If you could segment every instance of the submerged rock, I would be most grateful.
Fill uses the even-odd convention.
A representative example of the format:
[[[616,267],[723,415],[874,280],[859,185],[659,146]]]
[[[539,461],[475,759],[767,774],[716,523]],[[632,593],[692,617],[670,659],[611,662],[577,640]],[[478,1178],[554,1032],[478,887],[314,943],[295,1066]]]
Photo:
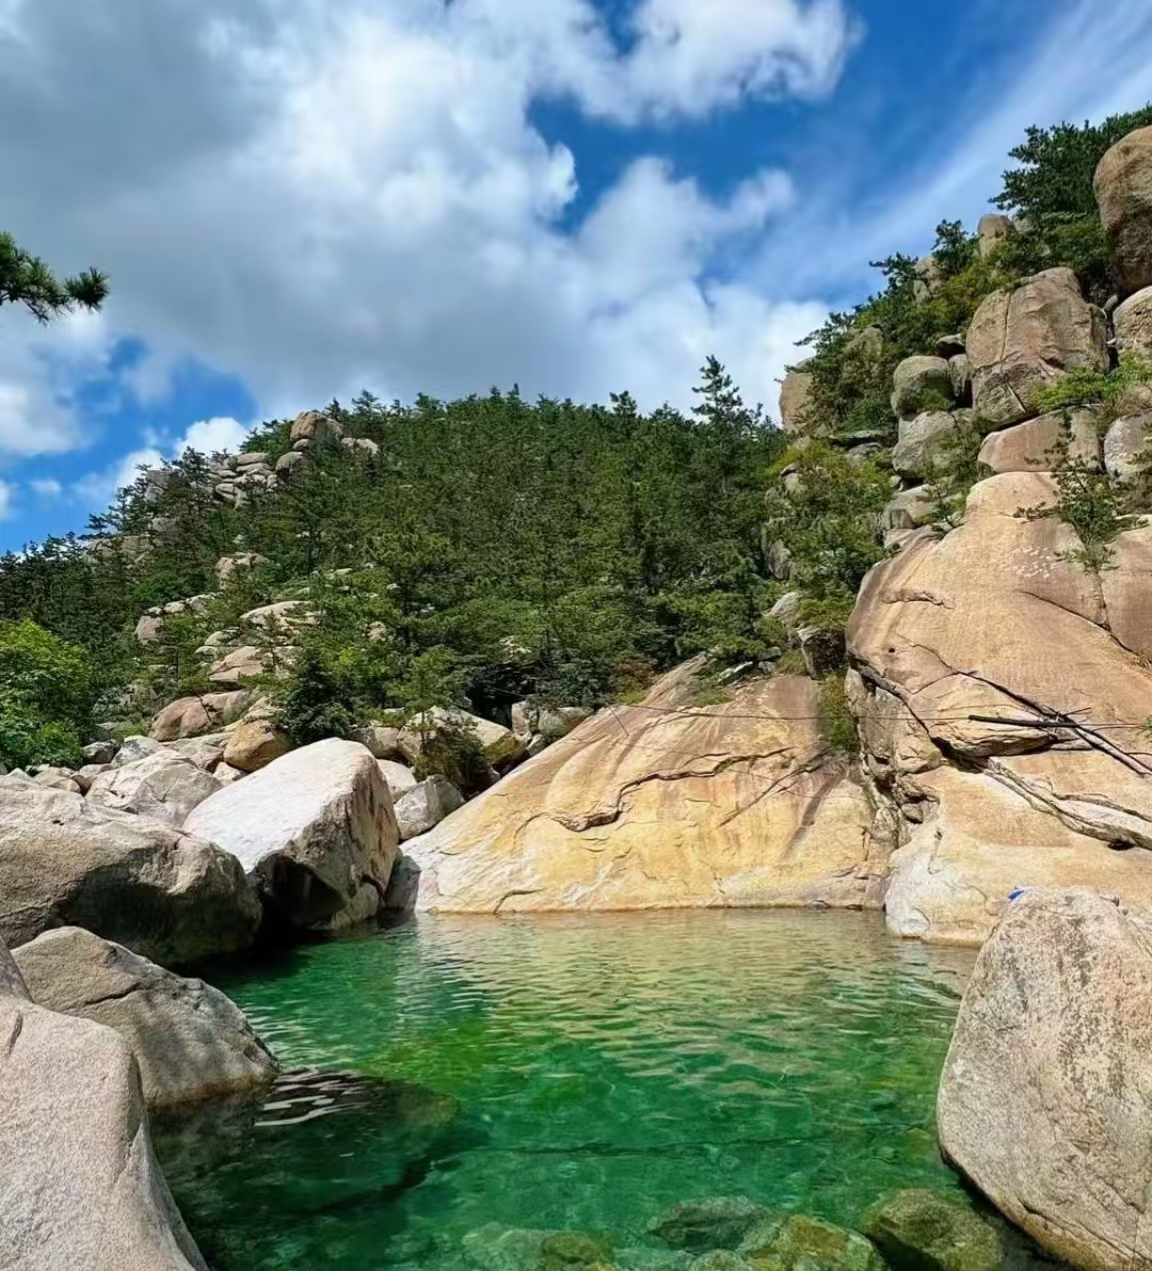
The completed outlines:
[[[468,1233],[462,1241],[462,1250],[467,1261],[481,1271],[563,1271],[567,1268],[600,1267],[613,1263],[613,1243],[603,1237],[579,1232],[514,1228],[493,1222]]]
[[[924,1189],[905,1189],[880,1199],[866,1212],[861,1228],[877,1247],[892,1271],[1001,1271],[1007,1264],[1007,1252],[1000,1232],[961,1199]]]
[[[737,1249],[754,1228],[777,1217],[773,1211],[744,1196],[707,1198],[681,1202],[652,1222],[649,1227],[650,1233],[673,1248],[695,1250]]]
[[[859,1233],[804,1215],[795,1214],[754,1230],[741,1245],[739,1251],[759,1271],[885,1271],[885,1263],[872,1243]]]
[[[1148,1169],[1152,1137],[1152,915],[1085,891],[1028,891],[1011,905],[980,955],[963,1000],[940,1087],[938,1118],[941,1147],[950,1160],[1004,1213],[1049,1252],[1077,1267],[1114,1271],[1152,1264],[1152,1226],[1148,1221]]]
[[[0,1049],[0,1159],[4,1160],[0,1220],[0,1265],[7,1271],[205,1271],[205,1264],[180,1218],[152,1153],[136,1060],[124,1039],[101,1024],[56,1013],[33,1004],[13,961],[0,941],[0,1035],[7,1041]]]
[[[265,1087],[274,1079],[279,1068],[238,1007],[222,993],[200,980],[181,978],[120,946],[78,928],[64,928],[46,933],[15,951],[14,957],[35,1003],[60,1013],[90,1019],[115,1029],[130,1045],[140,1067],[144,1097],[151,1106],[183,1103]]]

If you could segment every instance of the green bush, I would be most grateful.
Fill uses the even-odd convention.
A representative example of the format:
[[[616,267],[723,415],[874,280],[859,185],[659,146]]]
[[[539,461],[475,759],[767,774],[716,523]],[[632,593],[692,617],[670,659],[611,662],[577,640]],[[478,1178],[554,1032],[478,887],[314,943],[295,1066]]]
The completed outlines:
[[[83,761],[81,746],[91,727],[91,713],[99,691],[93,664],[83,649],[60,640],[28,619],[17,621],[0,621],[0,762],[11,768],[42,764],[78,765]]]
[[[845,677],[841,671],[828,676],[820,682],[819,695],[819,727],[821,738],[830,751],[841,756],[853,756],[859,753],[860,745],[855,718],[848,707]]]

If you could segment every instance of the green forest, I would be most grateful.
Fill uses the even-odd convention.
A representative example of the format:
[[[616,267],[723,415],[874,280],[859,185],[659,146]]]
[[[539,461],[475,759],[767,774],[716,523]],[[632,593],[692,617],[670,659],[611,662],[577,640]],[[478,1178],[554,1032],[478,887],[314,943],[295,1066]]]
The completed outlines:
[[[157,709],[178,696],[210,690],[203,643],[255,608],[286,599],[304,599],[312,624],[290,630],[271,622],[255,638],[292,654],[260,683],[296,741],[346,733],[359,723],[451,704],[497,719],[518,699],[589,707],[637,695],[663,670],[698,652],[711,652],[720,679],[733,668],[802,670],[790,634],[768,611],[786,590],[800,591],[802,623],[842,630],[866,571],[885,555],[878,516],[894,490],[888,455],[897,424],[889,402],[893,368],[906,356],[932,350],[939,336],[964,330],[984,296],[1040,269],[1069,264],[1098,304],[1112,293],[1107,249],[1091,190],[1095,165],[1114,140],[1152,121],[1152,108],[1092,125],[1030,130],[994,203],[1017,218],[1019,230],[989,257],[958,222],[937,229],[934,289],[926,297],[915,258],[899,255],[878,263],[884,287],[852,312],[833,314],[796,354],[815,378],[805,437],[788,436],[743,398],[717,359],[701,369],[695,411],[641,411],[626,391],[602,405],[523,398],[515,388],[453,401],[382,402],[370,393],[325,408],[347,437],[371,441],[373,448],[319,443],[277,488],[251,493],[238,507],[213,496],[207,456],[186,453],[159,486],[143,474],[80,534],[29,545],[0,559],[0,761],[9,766],[73,761],[98,722],[140,732]],[[96,272],[63,283],[6,237],[0,243],[0,302],[23,303],[40,321],[73,304],[100,305],[108,283]],[[957,447],[935,482],[944,527],[975,478],[974,443]],[[257,427],[245,446],[274,465],[291,447],[289,420]],[[146,610],[191,597],[205,597],[194,610],[165,619],[159,639],[142,645],[134,629]],[[1130,366],[1107,377],[1072,383],[1056,406],[1107,400]],[[216,562],[239,552],[255,562],[220,582]],[[1113,497],[1105,488],[1084,494],[1082,474],[1063,472],[1076,500]],[[1124,509],[1092,507],[1105,537]],[[782,552],[792,562],[789,582],[776,577]],[[865,459],[846,452],[863,440],[875,443]]]

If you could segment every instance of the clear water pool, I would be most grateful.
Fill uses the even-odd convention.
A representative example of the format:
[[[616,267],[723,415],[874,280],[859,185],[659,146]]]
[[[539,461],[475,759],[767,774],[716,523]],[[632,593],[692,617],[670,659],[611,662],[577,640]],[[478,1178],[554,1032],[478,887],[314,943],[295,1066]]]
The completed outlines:
[[[890,1187],[957,1185],[939,1158],[933,1131],[934,1092],[972,954],[897,941],[874,914],[704,912],[677,914],[506,919],[427,917],[405,926],[295,949],[272,963],[215,974],[287,1066],[351,1072],[385,1080],[281,1095],[273,1108],[223,1125],[209,1118],[158,1137],[160,1155],[186,1219],[209,1259],[224,1271],[368,1271],[393,1264],[456,1267],[462,1236],[488,1222],[609,1233],[638,1244],[653,1216],[681,1199],[735,1194],[851,1225],[870,1202]]]

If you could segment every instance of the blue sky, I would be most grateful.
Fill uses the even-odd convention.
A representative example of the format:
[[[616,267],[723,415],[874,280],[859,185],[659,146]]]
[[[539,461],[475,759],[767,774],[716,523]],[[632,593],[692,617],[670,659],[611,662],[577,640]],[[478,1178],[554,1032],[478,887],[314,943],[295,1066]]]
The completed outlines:
[[[1081,0],[970,0],[962,5],[886,0],[413,0],[15,0],[0,0],[1,225],[65,271],[96,263],[110,272],[115,292],[104,313],[40,328],[22,311],[0,310],[0,547],[83,526],[139,461],[239,443],[249,425],[371,388],[383,397],[464,393],[517,382],[527,392],[597,399],[627,387],[645,404],[689,404],[698,366],[711,351],[727,362],[748,397],[775,408],[776,382],[799,340],[829,310],[860,300],[874,283],[867,262],[895,250],[922,253],[944,216],[976,223],[1026,125],[1101,116],[1152,100],[1152,5]]]

